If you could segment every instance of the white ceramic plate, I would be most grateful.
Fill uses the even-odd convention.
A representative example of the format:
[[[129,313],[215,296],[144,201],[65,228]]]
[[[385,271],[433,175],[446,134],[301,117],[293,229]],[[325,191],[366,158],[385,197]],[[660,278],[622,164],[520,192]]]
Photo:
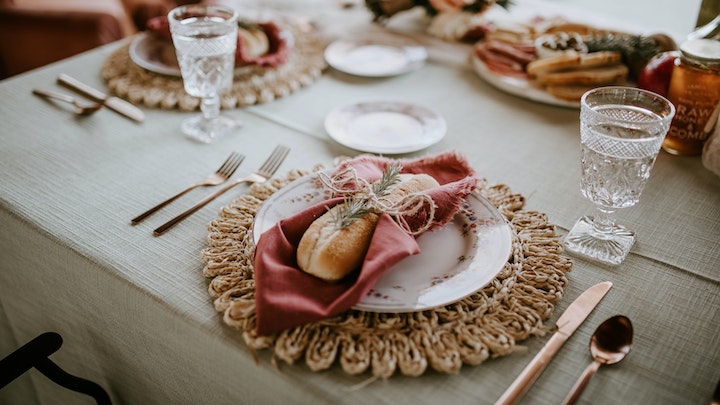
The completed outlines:
[[[412,152],[424,149],[438,142],[444,137],[447,127],[444,118],[436,112],[425,107],[401,102],[383,101],[363,102],[340,107],[333,110],[328,114],[325,120],[325,128],[330,137],[341,144],[360,151],[383,154],[395,154]]]
[[[152,35],[148,33],[139,33],[133,40],[129,49],[129,54],[132,61],[139,66],[150,71],[161,74],[180,77],[181,75],[176,59],[171,59],[175,56],[173,46],[165,41],[156,38]]]
[[[491,71],[480,58],[473,54],[471,59],[475,72],[484,80],[493,86],[507,93],[530,100],[551,105],[572,108],[580,108],[580,101],[571,101],[560,99],[541,89],[533,86],[525,79],[497,74]]]
[[[408,312],[425,310],[453,303],[477,291],[492,281],[503,268],[509,257],[511,250],[512,232],[508,223],[490,202],[478,195],[472,194],[467,198],[460,211],[445,228],[422,235],[417,239],[422,252],[417,255],[408,257],[384,273],[367,296],[356,305],[355,309],[374,312]],[[293,182],[272,195],[258,210],[253,227],[253,237],[256,244],[261,234],[273,226],[279,221],[327,198],[327,193],[316,180],[316,175],[309,175]]]
[[[339,71],[356,76],[371,77],[387,77],[402,74],[418,69],[423,66],[427,57],[427,51],[422,45],[409,38],[396,35],[384,34],[379,34],[357,38],[336,40],[327,47],[324,54],[328,64]]]

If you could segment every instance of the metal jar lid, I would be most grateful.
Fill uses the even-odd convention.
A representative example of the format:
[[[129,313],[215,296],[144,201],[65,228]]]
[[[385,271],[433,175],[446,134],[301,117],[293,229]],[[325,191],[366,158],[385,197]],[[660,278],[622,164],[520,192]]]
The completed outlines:
[[[680,48],[682,55],[691,59],[695,62],[708,65],[713,65],[720,64],[720,41],[712,39],[693,39],[684,42]]]

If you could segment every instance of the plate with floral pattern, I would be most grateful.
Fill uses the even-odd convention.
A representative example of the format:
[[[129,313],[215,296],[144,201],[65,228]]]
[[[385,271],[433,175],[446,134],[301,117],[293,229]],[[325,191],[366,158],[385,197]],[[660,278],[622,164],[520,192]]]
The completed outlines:
[[[334,109],[327,115],[324,123],[326,131],[330,137],[342,145],[361,151],[382,154],[397,154],[418,151],[426,148],[440,141],[445,135],[447,127],[446,121],[438,112],[423,106],[403,102],[389,101],[365,101],[342,106]]]
[[[512,245],[512,230],[507,221],[488,200],[474,192],[466,198],[455,217],[444,228],[421,235],[417,240],[421,250],[419,254],[406,258],[385,272],[366,296],[353,309],[374,312],[411,312],[435,308],[455,302],[477,291],[494,279],[508,261]],[[256,244],[260,235],[278,222],[330,197],[330,192],[323,187],[316,175],[309,175],[297,180],[282,188],[265,201],[256,214],[253,226],[253,237]]]

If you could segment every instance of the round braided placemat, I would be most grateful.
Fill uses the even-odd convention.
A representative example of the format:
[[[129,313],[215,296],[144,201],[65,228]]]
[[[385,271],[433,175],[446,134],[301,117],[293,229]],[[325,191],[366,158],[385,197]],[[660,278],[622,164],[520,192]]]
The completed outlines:
[[[295,170],[282,179],[276,177],[267,183],[252,185],[250,192],[222,209],[218,218],[209,224],[208,247],[201,252],[205,265],[203,274],[212,279],[208,288],[216,309],[223,314],[224,323],[242,331],[245,342],[252,350],[269,349],[281,360],[292,364],[304,357],[306,365],[313,371],[325,370],[337,361],[346,373],[359,374],[369,371],[376,377],[390,377],[397,370],[406,375],[419,376],[429,367],[442,373],[457,373],[463,364],[477,365],[492,357],[504,356],[518,350],[516,343],[534,335],[542,335],[549,329],[542,323],[552,315],[554,305],[562,298],[567,282],[565,274],[572,268],[572,260],[562,255],[562,246],[553,226],[542,213],[522,210],[524,198],[503,185],[487,186],[483,181],[479,190],[509,221],[515,232],[511,256],[495,280],[472,295],[445,307],[413,313],[375,313],[352,310],[332,318],[295,328],[270,336],[258,336],[255,332],[252,225],[254,216],[264,200],[288,183],[310,172]]]
[[[276,68],[265,68],[255,67],[243,68],[236,72],[232,88],[221,96],[221,106],[226,109],[264,103],[287,95],[314,82],[322,73],[326,66],[323,53],[325,46],[324,42],[316,31],[308,27],[294,25],[289,23],[283,26],[293,34],[294,43],[287,62]],[[147,70],[135,64],[129,56],[130,43],[113,52],[105,62],[102,68],[102,76],[113,93],[136,104],[142,104],[150,108],[177,109],[191,111],[198,109],[201,99],[187,95],[180,77],[162,75]]]

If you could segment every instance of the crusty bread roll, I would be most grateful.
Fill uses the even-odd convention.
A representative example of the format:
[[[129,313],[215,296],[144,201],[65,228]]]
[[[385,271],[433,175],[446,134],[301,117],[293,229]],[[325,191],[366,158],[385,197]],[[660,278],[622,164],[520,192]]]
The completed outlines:
[[[240,40],[242,41],[246,51],[246,55],[252,57],[257,57],[266,54],[269,50],[269,40],[267,34],[262,29],[255,27],[239,27],[238,32]]]
[[[345,228],[338,228],[334,219],[342,203],[333,207],[313,222],[303,235],[299,244],[296,255],[298,266],[304,271],[325,281],[332,282],[341,280],[354,270],[361,266],[370,244],[374,230],[379,219],[379,215],[374,213],[368,213]],[[438,182],[432,177],[426,174],[401,174],[399,183],[392,188],[388,200],[396,202],[408,195],[439,186]]]

